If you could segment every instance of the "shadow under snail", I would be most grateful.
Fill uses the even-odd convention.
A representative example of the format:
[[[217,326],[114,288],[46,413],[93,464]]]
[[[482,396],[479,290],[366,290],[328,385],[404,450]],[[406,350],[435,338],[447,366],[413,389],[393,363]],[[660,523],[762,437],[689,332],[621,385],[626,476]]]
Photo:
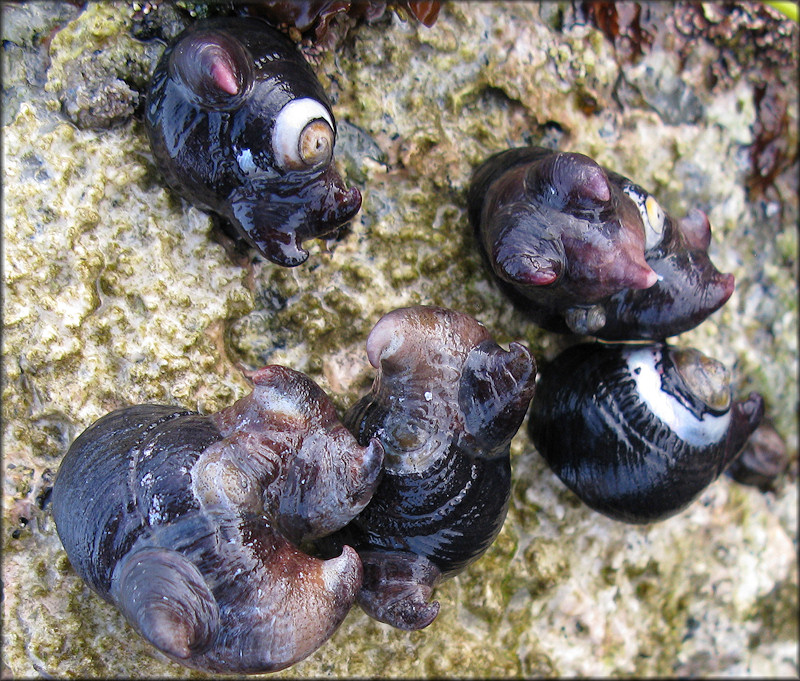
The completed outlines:
[[[146,103],[145,124],[155,159],[168,184],[191,203],[222,216],[258,253],[275,263],[289,267],[303,263],[309,256],[301,244],[308,239],[332,235],[356,214],[362,203],[358,188],[347,189],[333,162],[336,126],[330,103],[312,70],[291,40],[258,18],[231,17],[198,21],[180,34],[165,51],[153,73]]]
[[[323,540],[338,549],[344,543],[357,549],[364,565],[364,578],[357,602],[371,617],[402,629],[420,629],[430,624],[439,612],[439,602],[427,602],[438,582],[459,572],[483,554],[498,535],[505,518],[510,496],[510,441],[519,428],[533,393],[537,366],[526,346],[513,342],[506,351],[496,344],[485,327],[468,315],[437,307],[418,306],[394,310],[380,319],[367,338],[367,355],[377,373],[371,391],[347,412],[343,420],[361,444],[378,437],[385,450],[383,477],[370,503],[345,529]]]
[[[533,443],[558,477],[588,506],[612,518],[630,523],[647,523],[663,520],[683,510],[737,458],[747,439],[763,419],[763,398],[754,392],[743,402],[732,399],[729,373],[723,364],[693,349],[678,349],[662,343],[626,344],[581,343],[568,348],[542,368],[531,407],[528,426]]]
[[[476,169],[467,196],[469,217],[485,261],[505,294],[540,326],[551,331],[594,336],[608,340],[661,340],[693,328],[726,302],[734,290],[734,275],[720,273],[709,260],[710,226],[706,215],[696,209],[680,220],[669,215],[649,193],[626,178],[602,167],[583,154],[554,151],[537,146],[505,150],[492,156]]]
[[[281,670],[311,654],[334,633],[353,604],[362,580],[362,564],[355,550],[345,545],[340,556],[324,561],[303,552],[299,545],[341,528],[366,506],[379,479],[383,449],[374,438],[361,447],[339,420],[327,395],[304,374],[273,364],[253,373],[254,391],[228,408],[207,416],[169,406],[142,405],[119,409],[99,419],[77,438],[60,465],[52,495],[55,526],[74,568],[93,590],[118,607],[142,636],[173,660],[206,672],[253,673]]]

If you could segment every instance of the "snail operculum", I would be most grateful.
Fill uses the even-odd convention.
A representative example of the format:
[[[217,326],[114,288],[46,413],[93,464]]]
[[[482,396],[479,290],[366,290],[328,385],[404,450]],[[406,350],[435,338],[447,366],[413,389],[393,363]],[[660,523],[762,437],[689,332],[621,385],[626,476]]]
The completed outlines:
[[[663,237],[667,216],[663,209],[655,198],[637,185],[624,178],[622,185],[622,191],[634,202],[641,216],[645,231],[645,250],[650,250],[659,244]]]
[[[307,170],[329,164],[332,159],[335,138],[333,118],[326,108],[319,102],[310,98],[302,98],[291,101],[282,108],[275,119],[272,135],[272,145],[277,165],[286,170]]]
[[[728,411],[731,403],[731,381],[730,374],[725,366],[719,361],[709,357],[692,348],[676,350],[672,354],[672,358],[677,370],[689,390],[711,409],[718,412]]]

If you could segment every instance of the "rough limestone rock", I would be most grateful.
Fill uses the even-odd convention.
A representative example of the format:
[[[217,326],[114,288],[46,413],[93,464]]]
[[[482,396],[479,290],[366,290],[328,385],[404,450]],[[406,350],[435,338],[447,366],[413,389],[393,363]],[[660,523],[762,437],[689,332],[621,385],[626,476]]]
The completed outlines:
[[[522,339],[544,361],[570,342],[526,323],[489,281],[468,228],[464,197],[471,171],[484,157],[507,146],[540,143],[588,154],[651,190],[674,215],[696,206],[708,212],[713,227],[712,260],[738,282],[731,300],[700,327],[673,340],[720,359],[733,370],[738,394],[758,390],[789,449],[790,467],[767,493],[720,478],[685,513],[643,528],[614,522],[585,508],[551,473],[522,428],[512,446],[513,489],[510,513],[498,540],[481,560],[437,590],[442,613],[429,629],[405,633],[375,622],[355,607],[334,637],[309,658],[276,677],[797,675],[797,165],[790,155],[797,146],[797,25],[759,3],[724,6],[655,4],[649,23],[631,19],[635,5],[620,3],[619,34],[575,8],[598,3],[446,3],[432,29],[388,13],[380,22],[353,28],[336,53],[323,53],[315,67],[332,99],[341,130],[336,154],[348,181],[363,190],[363,209],[341,240],[314,244],[307,264],[288,270],[260,260],[247,268],[235,263],[215,238],[210,218],[168,191],[153,163],[141,121],[114,107],[109,129],[79,129],[70,119],[78,108],[92,125],[92,101],[105,101],[91,79],[128,84],[130,108],[161,47],[130,37],[134,4],[89,2],[83,11],[56,2],[3,7],[4,125],[3,132],[3,675],[11,677],[201,677],[162,658],[76,576],[56,535],[48,499],[54,475],[72,440],[98,417],[119,406],[153,401],[210,412],[248,392],[242,369],[277,362],[311,374],[343,410],[365,392],[373,375],[364,350],[366,335],[383,313],[398,307],[422,302],[456,308],[480,319],[501,343]],[[76,93],[76,64],[87,64],[86,94]],[[768,181],[750,191],[754,157]]]

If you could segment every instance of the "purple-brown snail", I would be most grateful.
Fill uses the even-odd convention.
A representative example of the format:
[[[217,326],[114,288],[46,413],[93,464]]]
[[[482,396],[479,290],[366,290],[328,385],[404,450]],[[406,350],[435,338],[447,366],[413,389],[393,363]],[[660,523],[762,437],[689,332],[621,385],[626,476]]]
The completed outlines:
[[[664,211],[653,196],[623,176],[602,167],[585,155],[532,147],[510,149],[491,156],[476,169],[468,193],[469,217],[485,260],[498,284],[514,303],[542,327],[552,331],[594,336],[608,340],[662,340],[694,327],[727,302],[734,289],[734,275],[719,273],[708,256],[711,233],[707,216],[696,208],[679,220]]]
[[[278,31],[256,18],[233,17],[199,21],[187,29],[166,49],[154,71],[146,103],[146,127],[154,157],[168,184],[191,203],[220,215],[265,258],[287,267],[302,264],[309,256],[302,244],[307,239],[332,235],[358,212],[362,201],[358,188],[347,189],[334,164],[336,122],[322,86],[294,44]]]
[[[773,489],[776,480],[787,468],[789,461],[786,444],[774,425],[769,419],[765,419],[755,430],[748,439],[741,453],[725,472],[738,483],[757,487],[764,491]]]
[[[206,416],[169,406],[143,405],[120,409],[100,418],[76,439],[61,464],[53,490],[53,512],[58,533],[76,572],[106,600],[116,605],[142,636],[170,658],[189,667],[216,673],[255,673],[280,670],[310,655],[335,632],[354,602],[362,579],[362,563],[354,549],[344,546],[340,556],[324,561],[305,553],[299,545],[339,529],[363,509],[373,493],[381,472],[382,447],[376,439],[360,447],[338,418],[329,397],[304,374],[273,364],[253,373],[254,391],[228,408]]]
[[[539,379],[532,402],[528,426],[533,443],[558,477],[589,507],[619,521],[645,523],[663,520],[683,510],[736,459],[750,434],[757,428],[764,414],[763,398],[754,392],[744,401],[733,400],[730,374],[723,364],[691,348],[680,349],[661,343],[635,344],[583,343],[570,347],[539,369]]]
[[[510,442],[521,424],[533,393],[536,370],[535,360],[526,347],[514,341],[506,351],[496,344],[485,327],[468,315],[438,307],[418,306],[394,310],[380,319],[367,338],[367,355],[377,373],[371,390],[345,414],[344,421],[361,443],[377,436],[384,446],[384,473],[372,500],[351,524],[322,543],[332,540],[335,551],[343,544],[354,546],[363,560],[364,578],[357,602],[371,617],[402,629],[420,629],[430,624],[439,612],[439,602],[428,602],[439,581],[454,575],[481,556],[495,539],[504,522],[510,497]]]

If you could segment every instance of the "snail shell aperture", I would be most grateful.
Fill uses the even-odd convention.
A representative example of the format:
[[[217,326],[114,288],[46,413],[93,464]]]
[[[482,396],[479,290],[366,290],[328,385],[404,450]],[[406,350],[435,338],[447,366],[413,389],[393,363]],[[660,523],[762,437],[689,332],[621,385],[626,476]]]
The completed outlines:
[[[346,413],[344,420],[360,443],[378,437],[385,449],[383,478],[367,508],[333,539],[356,547],[364,566],[364,581],[357,601],[370,616],[402,629],[418,629],[429,625],[439,612],[439,602],[427,602],[439,581],[464,569],[486,551],[503,526],[510,495],[510,441],[520,426],[533,392],[536,368],[532,354],[520,343],[511,343],[507,352],[494,342],[485,327],[468,315],[441,308],[420,306],[395,310],[380,319],[367,338],[368,360],[377,371],[372,390]]]
[[[117,606],[142,636],[175,661],[204,671],[230,673],[255,673],[280,670],[310,655],[332,635],[353,604],[362,580],[362,564],[355,550],[344,546],[340,556],[324,561],[300,551],[299,544],[340,529],[367,505],[381,473],[382,447],[376,439],[361,447],[338,419],[328,396],[306,376],[275,364],[253,374],[254,391],[222,411],[206,416],[168,406],[142,405],[116,410],[97,421],[76,439],[61,464],[53,490],[53,512],[59,536],[77,573],[100,595]]]
[[[542,368],[530,411],[529,430],[533,443],[559,478],[588,506],[614,519],[635,523],[660,521],[683,510],[730,465],[763,417],[763,399],[754,392],[743,402],[732,400],[729,374],[722,364],[693,349],[677,349],[664,344],[616,345],[585,343],[570,347]]]
[[[231,17],[200,21],[184,31],[164,53],[153,74],[147,100],[145,122],[154,156],[169,185],[192,203],[223,216],[263,256],[282,266],[297,266],[309,257],[301,242],[334,233],[358,212],[362,197],[356,188],[347,189],[333,162],[336,127],[330,104],[317,78],[291,40],[259,19]]]
[[[583,154],[551,151],[537,146],[507,150],[491,156],[475,171],[468,195],[469,217],[486,262],[504,292],[539,325],[552,331],[590,335],[609,340],[660,340],[693,328],[726,302],[734,290],[733,275],[718,272],[707,255],[711,236],[708,218],[698,209],[679,221],[668,215],[651,195],[627,179],[602,167]]]

